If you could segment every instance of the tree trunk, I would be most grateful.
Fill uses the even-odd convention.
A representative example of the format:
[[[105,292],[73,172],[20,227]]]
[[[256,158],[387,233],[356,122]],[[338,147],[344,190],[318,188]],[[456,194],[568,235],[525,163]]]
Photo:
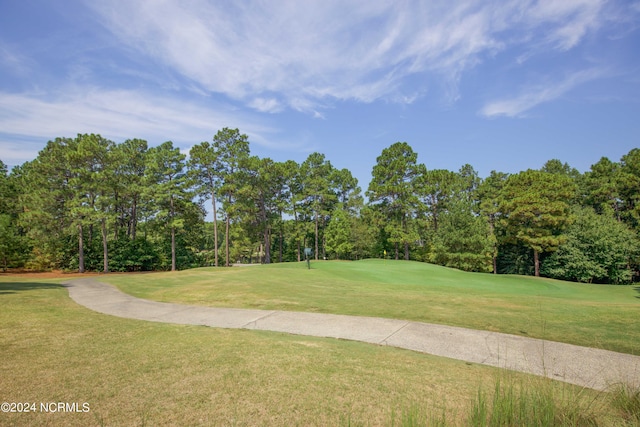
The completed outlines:
[[[83,229],[81,224],[78,224],[78,231],[79,233],[78,238],[78,242],[79,248],[78,246],[79,254],[78,252],[79,258],[79,273],[84,273],[85,271],[84,258],[84,250],[83,233]]]
[[[116,242],[117,241],[119,236],[119,229],[123,222],[121,221],[123,220],[117,220],[120,209],[119,199],[117,191],[116,191],[114,195],[114,215],[116,219],[114,222],[113,238]],[[124,212],[124,209],[122,209],[122,212]]]
[[[218,267],[218,243],[217,220],[217,213],[216,206],[215,195],[212,191],[212,199],[213,213],[214,235],[214,263],[215,267]]]
[[[493,267],[493,274],[497,274],[497,243],[494,242],[493,247],[492,261]],[[495,236],[495,227],[494,223],[495,219],[493,214],[492,213],[489,217],[489,221],[490,231],[491,236]]]
[[[171,252],[172,264],[171,271],[176,271],[176,253],[175,232],[175,227],[171,226]]]
[[[404,244],[404,258],[407,262],[409,259],[409,245],[407,241],[405,241]],[[407,231],[407,222],[406,213],[404,213],[402,219],[402,229],[405,234]]]
[[[323,231],[322,244],[322,259],[326,260],[327,259],[326,252],[326,236],[324,232]],[[323,224],[323,230],[327,229],[326,228],[325,224]]]
[[[316,210],[315,215],[315,258],[316,262],[319,258],[319,255],[318,251],[319,247],[318,242],[318,214]]]
[[[534,266],[535,276],[538,277],[540,276],[539,265],[539,255],[538,251],[534,249]]]
[[[103,270],[104,274],[109,272],[108,261],[108,254],[107,237],[106,218],[102,218],[102,222],[101,224],[102,230],[103,252]]]
[[[300,262],[301,260],[301,243],[298,234],[298,223],[297,214],[295,210],[295,203],[294,205],[294,210],[293,208],[294,218],[294,228],[296,237],[297,249],[297,261]]]
[[[132,240],[135,240],[136,236],[137,220],[137,197],[134,197],[133,203],[131,211],[131,217],[130,221],[131,225],[130,224],[131,231],[130,235]]]
[[[270,229],[267,214],[264,197],[262,194],[259,201],[260,205],[260,210],[261,220],[264,228],[263,235],[263,239],[264,249],[262,263],[267,264],[271,264],[271,256],[270,249],[271,251],[270,233]]]
[[[283,228],[282,211],[280,211],[280,220],[279,241],[279,262],[282,263],[283,261],[283,233],[284,235]]]
[[[266,227],[264,233],[264,263],[266,264],[270,264],[271,262],[270,245],[271,247],[269,227]]]
[[[323,228],[322,247],[322,257],[325,261],[327,259],[326,250],[326,233],[324,232],[326,229],[326,216],[323,215]]]
[[[229,257],[230,259],[229,244],[229,237],[230,219],[228,213],[226,217],[225,234],[225,263],[226,267],[230,267],[230,262]]]
[[[171,252],[172,264],[171,271],[176,271],[176,254],[175,231],[175,227],[173,223],[173,219],[175,214],[174,210],[174,206],[173,195],[170,195],[170,206],[171,210],[170,214],[171,218]]]
[[[395,260],[399,260],[399,247],[398,242],[396,242],[394,243],[395,247]]]

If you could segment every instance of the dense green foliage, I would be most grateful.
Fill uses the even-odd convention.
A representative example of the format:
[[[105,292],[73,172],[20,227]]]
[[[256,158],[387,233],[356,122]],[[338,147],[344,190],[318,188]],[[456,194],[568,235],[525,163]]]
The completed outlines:
[[[545,264],[545,275],[570,280],[576,280],[582,282],[597,282],[608,281],[614,283],[628,283],[631,279],[631,272],[628,266],[629,260],[637,256],[637,246],[634,242],[635,237],[632,231],[623,224],[610,216],[596,214],[591,207],[576,209],[574,216],[575,221],[567,228],[565,244],[561,245],[558,250],[549,257]]]
[[[311,248],[315,259],[401,258],[431,262],[470,271],[534,274],[585,282],[628,283],[637,276],[640,248],[637,235],[640,228],[640,149],[633,149],[618,162],[603,158],[583,174],[558,160],[550,160],[539,170],[528,170],[512,175],[494,171],[483,180],[469,164],[457,171],[431,170],[417,161],[417,154],[407,142],[398,142],[384,149],[374,165],[365,203],[359,184],[348,169],[337,170],[322,153],[312,153],[301,165],[293,161],[279,162],[251,155],[248,137],[235,129],[223,128],[214,135],[212,143],[203,142],[192,147],[188,158],[169,142],[150,148],[144,140],[133,139],[117,144],[96,134],[50,140],[35,160],[13,168],[10,173],[0,161],[0,265],[4,268],[19,267],[114,271],[174,269],[239,262],[283,262],[303,259],[303,248]],[[214,220],[205,223],[205,201],[210,201]]]
[[[563,234],[566,225],[569,221],[569,200],[575,192],[575,185],[568,176],[542,171],[528,170],[521,173],[512,175],[508,178],[502,191],[500,209],[503,215],[502,221],[507,239],[531,249],[534,255],[534,267],[535,275],[539,276],[539,253],[553,252],[566,240]]]

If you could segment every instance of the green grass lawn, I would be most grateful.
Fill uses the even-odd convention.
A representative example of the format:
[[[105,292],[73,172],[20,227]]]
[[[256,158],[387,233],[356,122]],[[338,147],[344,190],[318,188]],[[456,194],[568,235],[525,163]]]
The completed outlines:
[[[0,401],[5,402],[88,402],[90,410],[85,413],[0,413],[0,426],[95,425],[123,426],[224,425],[415,425],[415,420],[426,423],[446,421],[446,425],[467,425],[476,397],[481,389],[490,401],[496,378],[506,378],[498,369],[393,348],[339,340],[296,336],[267,332],[173,325],[124,319],[96,313],[73,302],[59,280],[40,280],[0,276]],[[508,373],[508,382],[523,390],[550,390],[559,408],[571,408],[572,413],[584,414],[603,425],[620,425],[624,420],[605,394],[518,373]],[[247,274],[237,269],[230,274]],[[202,271],[187,274],[212,274]]]
[[[6,402],[89,402],[91,410],[88,414],[0,414],[0,425],[289,425],[329,425],[339,423],[341,417],[376,420],[396,405],[413,400],[444,404],[446,395],[453,402],[464,399],[456,384],[456,375],[470,381],[475,374],[487,378],[492,370],[412,353],[355,343],[249,331],[236,331],[126,320],[91,312],[70,300],[65,289],[53,283],[35,283],[27,281],[8,281],[0,281],[0,343],[3,362],[0,366],[0,397]],[[380,404],[381,409],[369,412]]]
[[[399,261],[365,260],[354,262],[312,262],[312,269],[308,271],[305,263],[289,263],[241,268],[203,268],[171,273],[102,276],[100,280],[113,284],[129,294],[153,300],[211,306],[321,312],[393,318],[445,324],[514,334],[618,351],[638,355],[640,351],[640,294],[637,287],[577,284],[548,279],[518,276],[469,273],[423,263]]]
[[[92,311],[73,302],[59,280],[0,276],[0,402],[88,402],[89,413],[0,413],[1,426],[98,425],[120,426],[149,425],[276,425],[468,425],[477,412],[479,397],[494,406],[513,401],[512,387],[534,394],[524,399],[535,410],[540,395],[554,403],[553,419],[562,425],[582,425],[584,420],[606,426],[632,425],[640,419],[640,413],[630,416],[607,394],[518,373],[506,373],[498,369],[404,350],[355,342],[265,332],[164,324],[117,318]],[[366,302],[352,303],[357,314],[381,315],[373,300],[392,296],[388,288],[403,290],[405,301],[422,296],[429,286],[423,277],[426,271],[440,277],[439,287],[459,288],[461,294],[467,294],[457,272],[416,264],[318,263],[310,273],[297,264],[239,269],[204,269],[175,273],[109,276],[109,281],[120,282],[146,296],[168,293],[169,298],[202,303],[221,302],[232,306],[245,299],[248,306],[286,305],[289,309],[323,309],[326,302],[332,312],[362,294],[371,301],[371,312],[366,311]],[[563,283],[505,278],[517,283],[546,283],[565,297],[571,293]],[[485,298],[480,289],[495,286],[492,276],[480,276],[487,282],[476,289],[477,298]],[[501,401],[492,398],[497,380],[506,385]],[[609,303],[625,305],[625,293],[619,292]],[[431,299],[444,301],[447,292],[435,289]],[[289,294],[275,296],[277,289],[288,289]],[[594,290],[591,300],[594,304],[600,298]],[[409,283],[397,283],[402,274]],[[608,288],[616,292],[630,288]]]

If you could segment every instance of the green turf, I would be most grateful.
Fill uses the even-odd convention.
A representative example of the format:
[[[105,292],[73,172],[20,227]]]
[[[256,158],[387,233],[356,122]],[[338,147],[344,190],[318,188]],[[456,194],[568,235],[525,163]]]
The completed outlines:
[[[391,415],[416,406],[422,414],[446,412],[449,421],[456,425],[465,417],[477,389],[484,384],[491,384],[498,373],[498,369],[392,348],[361,343],[266,332],[174,325],[123,319],[94,312],[73,302],[65,289],[52,280],[37,281],[0,277],[0,355],[0,402],[45,402],[88,402],[90,410],[85,413],[0,413],[0,426],[91,425],[203,425],[282,425],[390,425]],[[579,388],[552,382],[560,392]],[[538,381],[531,376],[513,373],[521,381]],[[588,401],[601,395],[589,390],[585,395]]]
[[[147,299],[211,306],[305,311],[384,317],[438,323],[547,339],[640,355],[640,327],[637,322],[640,311],[640,294],[637,287],[578,284],[548,279],[518,276],[469,273],[423,263],[399,261],[364,260],[355,262],[312,262],[312,270],[307,270],[305,263],[288,263],[239,268],[203,268],[171,273],[102,276],[100,280],[114,284],[127,293]]]
[[[499,369],[387,347],[340,340],[307,337],[261,331],[233,330],[156,323],[118,318],[94,312],[73,302],[59,280],[27,279],[0,275],[0,402],[89,403],[90,412],[79,413],[0,413],[0,426],[21,426],[152,425],[157,426],[190,425],[286,426],[295,425],[417,425],[414,420],[424,420],[419,425],[450,425],[469,425],[474,400],[483,390],[489,400],[496,379],[508,378],[508,383],[529,393],[549,390],[561,413],[567,408],[574,408],[568,413],[585,413],[604,426],[627,425],[607,394],[518,373],[503,374]],[[149,287],[160,278],[190,282],[194,276],[212,273],[200,270],[171,274],[134,276],[150,278]],[[235,268],[224,274],[247,274]],[[273,267],[259,268],[263,275]]]

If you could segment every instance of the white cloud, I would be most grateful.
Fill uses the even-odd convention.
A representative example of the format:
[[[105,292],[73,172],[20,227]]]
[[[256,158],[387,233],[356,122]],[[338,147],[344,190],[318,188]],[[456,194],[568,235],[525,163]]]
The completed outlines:
[[[577,72],[570,75],[559,81],[549,82],[529,87],[516,97],[494,101],[490,102],[481,109],[480,114],[486,117],[495,117],[499,116],[514,117],[522,117],[524,113],[543,103],[551,101],[560,97],[574,88],[579,85],[601,77],[607,74],[601,69],[594,68]]]
[[[278,100],[274,98],[263,98],[259,97],[250,102],[249,106],[254,109],[261,112],[274,113],[279,112],[283,110],[282,106]]]
[[[261,113],[277,113],[290,108],[322,120],[335,99],[369,103],[381,99],[409,105],[437,85],[450,103],[460,98],[458,83],[464,72],[506,49],[525,45],[521,58],[528,60],[543,48],[565,51],[577,45],[585,36],[599,27],[603,0],[500,0],[481,2],[466,0],[451,2],[445,0],[388,2],[382,0],[342,1],[215,2],[203,0],[140,0],[134,1],[106,0],[87,4],[119,44],[112,44],[121,55],[134,50],[136,59],[126,64],[106,62],[112,73],[116,68],[120,76],[166,89],[162,96],[146,91],[63,85],[56,93],[0,93],[1,154],[10,159],[19,156],[19,140],[30,138],[48,139],[92,131],[113,139],[139,137],[160,142],[168,138],[185,145],[209,139],[217,129],[226,126],[239,127],[257,143],[274,148],[280,131],[261,125],[256,116],[203,102],[210,93],[221,93]],[[530,86],[517,95],[490,102],[481,111],[481,115],[517,117],[538,105],[559,97],[578,85],[600,76],[599,72],[590,70],[567,77],[559,83]],[[36,60],[0,40],[0,56],[4,69],[16,74],[28,74]],[[96,60],[68,64],[65,73],[72,81],[91,82],[99,73]],[[174,98],[185,91],[195,95],[196,102]]]
[[[604,0],[524,0],[476,2],[469,0],[455,2],[441,1],[424,2],[420,1],[387,2],[380,0],[346,2],[342,1],[214,2],[195,0],[189,2],[144,0],[127,2],[105,0],[90,3],[98,12],[107,28],[124,43],[165,64],[207,91],[224,94],[260,111],[275,112],[285,107],[268,94],[275,94],[288,107],[316,113],[327,98],[371,102],[382,98],[398,102],[415,97],[415,90],[406,90],[405,81],[408,76],[422,74],[426,80],[443,80],[453,100],[458,97],[456,86],[461,73],[513,44],[527,40],[562,51],[576,46],[588,32],[598,27],[598,15]]]
[[[535,4],[531,9],[527,16],[527,20],[530,26],[535,27],[548,23],[552,25],[546,39],[558,48],[562,50],[567,50],[577,45],[582,38],[591,30],[595,29],[600,25],[599,16],[605,4],[605,0],[542,0]]]
[[[34,152],[27,150],[21,153],[18,140],[41,138],[40,143],[59,136],[74,136],[79,133],[98,133],[108,138],[118,141],[136,137],[146,139],[151,143],[159,143],[170,139],[183,148],[204,140],[210,140],[217,130],[223,127],[237,127],[250,136],[252,142],[273,147],[270,136],[279,132],[275,129],[262,125],[259,121],[239,112],[231,112],[222,107],[216,108],[170,98],[161,97],[138,91],[66,88],[62,95],[45,98],[40,94],[20,94],[0,93],[0,141],[2,148],[0,155],[22,161],[34,158]]]

